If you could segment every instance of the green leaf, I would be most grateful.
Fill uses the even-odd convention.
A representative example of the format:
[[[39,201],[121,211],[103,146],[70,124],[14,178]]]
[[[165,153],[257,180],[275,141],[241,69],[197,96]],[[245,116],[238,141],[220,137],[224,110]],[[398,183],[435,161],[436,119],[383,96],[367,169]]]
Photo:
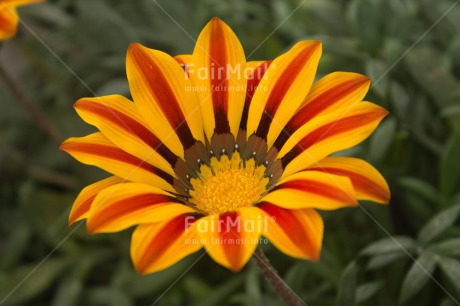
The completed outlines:
[[[459,256],[460,256],[460,238],[455,238],[451,239],[445,240],[441,242],[430,246],[430,250],[437,253],[441,255],[452,256],[452,257]]]
[[[438,262],[439,265],[444,274],[445,274],[454,286],[459,294],[460,292],[460,262],[457,260],[451,258],[445,257],[441,257]]]
[[[0,297],[4,298],[5,305],[22,304],[27,304],[28,301],[42,293],[49,288],[55,279],[60,275],[66,272],[65,268],[68,264],[68,260],[55,258],[43,262],[43,264],[36,263],[22,266],[17,269],[12,275],[0,281]]]
[[[350,306],[354,305],[357,283],[357,264],[353,261],[347,266],[343,272],[340,280],[336,306]]]
[[[379,30],[381,17],[381,12],[379,7],[380,1],[370,0],[353,0],[349,6],[348,15],[347,17],[352,25],[357,37],[359,38],[361,43],[368,51],[373,52],[381,45],[381,34]]]
[[[226,300],[231,293],[235,292],[238,288],[242,286],[244,282],[244,274],[239,274],[231,278],[220,286],[215,287],[212,293],[195,305],[204,306],[220,305],[224,301]]]
[[[437,214],[424,226],[422,228],[419,232],[418,236],[418,240],[423,244],[427,244],[428,243],[437,237],[447,229],[453,225],[458,216],[460,212],[460,204],[454,206],[444,210]]]
[[[403,282],[399,300],[399,304],[403,304],[420,291],[425,284],[429,281],[436,266],[436,261],[435,257],[431,252],[426,251],[422,253],[412,265]]]
[[[371,139],[370,146],[369,154],[369,158],[371,162],[377,162],[382,160],[387,154],[395,137],[396,129],[396,121],[394,117],[389,117],[381,123],[378,129],[374,133]]]
[[[441,197],[437,190],[433,186],[422,180],[416,178],[410,177],[403,177],[398,179],[398,184],[406,190],[409,190],[429,201],[435,204],[439,203],[440,197]]]
[[[441,158],[440,177],[440,188],[444,195],[451,195],[455,188],[459,182],[460,174],[460,164],[458,160],[460,153],[460,129],[454,132],[449,139],[446,146]]]
[[[74,275],[70,273],[70,277],[68,277],[62,281],[61,280],[57,289],[56,288],[56,293],[52,302],[51,306],[58,306],[65,305],[67,306],[80,305],[79,300],[83,290],[83,285],[81,280]]]
[[[361,255],[381,255],[385,253],[406,253],[415,250],[417,246],[417,242],[413,239],[409,237],[403,236],[393,236],[395,237],[385,238],[371,244],[364,249],[361,253]]]
[[[371,258],[368,263],[366,267],[367,269],[372,270],[380,268],[390,264],[399,259],[407,256],[407,254],[402,252],[396,252],[394,253],[387,253],[380,255],[376,255]]]
[[[260,272],[256,266],[252,265],[246,275],[246,278],[245,287],[247,295],[250,300],[250,305],[257,306],[261,306],[262,304],[262,296],[260,284]]]
[[[373,296],[379,291],[382,286],[382,282],[378,281],[374,281],[376,282],[369,282],[365,284],[359,286],[356,291],[356,296],[355,301],[356,299],[356,304],[359,304],[369,299]]]
[[[390,86],[390,93],[391,97],[392,105],[396,112],[397,118],[402,119],[407,118],[408,114],[409,116],[408,108],[410,104],[410,98],[408,94],[406,89],[403,86],[396,82],[392,82]]]

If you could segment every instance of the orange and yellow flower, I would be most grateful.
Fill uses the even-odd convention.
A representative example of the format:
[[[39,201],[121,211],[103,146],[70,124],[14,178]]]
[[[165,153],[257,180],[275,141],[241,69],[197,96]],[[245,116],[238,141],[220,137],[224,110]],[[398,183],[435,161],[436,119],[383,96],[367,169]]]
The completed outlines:
[[[321,53],[321,43],[317,41],[302,41],[272,61],[246,62],[244,51],[237,37],[225,23],[215,17],[201,32],[192,55],[182,55],[174,58],[160,51],[133,44],[129,47],[127,57],[127,75],[134,102],[118,95],[80,99],[75,105],[78,115],[100,131],[82,138],[70,138],[60,147],[82,163],[99,167],[114,175],[82,190],[74,203],[69,220],[70,224],[87,218],[87,230],[92,233],[115,232],[137,226],[132,236],[131,257],[138,273],[150,273],[164,269],[203,247],[216,262],[234,271],[240,270],[253,254],[261,235],[267,238],[281,251],[293,257],[315,260],[319,258],[323,235],[323,221],[317,210],[330,210],[357,205],[359,199],[387,203],[391,195],[386,182],[376,169],[364,160],[347,157],[329,157],[332,153],[352,147],[366,139],[388,113],[385,109],[369,102],[362,101],[369,87],[370,79],[355,73],[335,72],[313,82]]]
[[[45,0],[0,0],[0,41],[13,37],[16,33],[19,19],[17,11],[17,7],[25,5],[35,3],[42,2]]]

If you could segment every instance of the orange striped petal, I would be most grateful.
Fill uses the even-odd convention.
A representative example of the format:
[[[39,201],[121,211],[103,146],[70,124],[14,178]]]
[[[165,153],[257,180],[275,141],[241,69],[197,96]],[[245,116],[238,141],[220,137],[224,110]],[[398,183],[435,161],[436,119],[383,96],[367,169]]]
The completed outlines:
[[[149,126],[173,153],[183,158],[184,150],[195,144],[195,140],[204,141],[203,129],[198,100],[190,81],[179,64],[169,55],[160,51],[146,48],[138,44],[131,44],[128,50],[127,61],[127,74],[132,96],[139,111]]]
[[[309,170],[317,171],[349,177],[356,191],[357,198],[361,200],[369,200],[380,203],[388,203],[390,199],[390,191],[388,185],[382,175],[370,164],[362,159],[347,157],[327,157],[308,169]]]
[[[76,199],[72,207],[69,217],[69,226],[75,222],[83,219],[87,217],[88,213],[95,198],[100,192],[109,187],[118,184],[125,182],[125,180],[115,176],[113,176],[92,184],[84,188],[80,193]]]
[[[138,273],[143,274],[153,273],[162,270],[171,266],[190,254],[194,253],[201,249],[195,225],[194,218],[186,215],[182,215],[173,219],[159,223],[139,225],[133,233],[131,243],[131,258]]]
[[[236,137],[239,128],[240,120],[244,105],[246,90],[246,79],[244,75],[246,64],[244,52],[240,42],[234,33],[224,22],[217,18],[214,18],[204,27],[197,40],[193,54],[193,66],[189,70],[190,77],[194,86],[196,86],[200,102],[204,128],[206,135],[210,139],[214,133],[226,133],[230,132]]]
[[[17,26],[19,19],[17,13],[16,8],[12,7],[0,2],[0,41],[3,40],[10,38],[15,35],[17,30]]]
[[[291,210],[278,207],[269,203],[265,203],[260,206],[261,210],[265,212],[266,216],[262,219],[268,223],[265,225],[263,235],[267,238],[280,250],[286,254],[293,257],[314,260],[318,260],[320,255],[322,243],[324,227],[323,220],[317,211],[313,209],[301,209]]]
[[[109,187],[99,193],[92,204],[91,209],[87,218],[87,228],[90,233],[115,232],[123,230],[137,224],[145,224],[159,222],[171,219],[180,215],[195,212],[192,208],[180,203],[168,193],[156,187],[144,184],[134,183],[126,183]]]
[[[247,75],[246,73],[247,79],[247,86],[245,102],[243,111],[240,123],[240,129],[246,131],[248,115],[249,110],[252,99],[257,89],[260,82],[265,75],[266,70],[267,70],[271,63],[271,61],[252,61],[247,63],[246,67]]]
[[[341,176],[315,171],[304,171],[289,176],[279,181],[273,190],[262,198],[260,202],[268,202],[281,207],[289,209],[314,208],[325,210],[332,210],[344,207],[353,206],[357,206],[356,194],[350,179],[347,177]]]
[[[284,169],[283,177],[307,168],[327,156],[335,152],[349,148],[358,144],[368,137],[376,128],[380,122],[388,113],[385,109],[370,102],[361,102],[350,108],[342,108],[332,113],[316,117],[303,126],[290,136],[281,150],[278,156],[282,161]]]
[[[317,67],[321,54],[321,43],[317,41],[304,41],[296,44],[293,48],[283,55],[275,59],[265,73],[266,76],[260,81],[259,86],[263,90],[257,90],[253,97],[249,111],[247,128],[247,135],[249,136],[253,133],[267,140],[268,145],[270,148],[290,118],[292,117],[307,95],[313,82]]]
[[[214,215],[203,217],[197,221],[197,231],[206,250],[213,260],[225,267],[235,272],[240,271],[251,257],[258,244],[262,229],[261,213],[259,209],[255,207],[248,207],[241,210],[220,215]]]
[[[351,107],[355,104],[361,102],[368,90],[371,81],[365,76],[359,74],[346,72],[334,72],[324,77],[313,85],[308,95],[295,115],[289,120],[284,129],[275,142],[274,145],[279,151],[289,137],[291,135],[302,126],[317,116],[329,113],[340,108]]]
[[[31,4],[43,2],[46,0],[4,0],[1,2],[3,2],[11,6],[16,7]]]
[[[116,146],[100,133],[94,133],[84,137],[76,137],[67,139],[59,148],[68,153],[82,163],[96,166],[114,175],[129,181],[150,184],[169,191],[174,191],[172,185],[173,181],[173,177],[161,170],[138,158],[122,150]]]
[[[192,62],[192,55],[186,54],[184,55],[178,55],[173,58],[180,64],[180,65],[184,70],[187,76],[188,76],[188,71],[190,66]]]
[[[109,96],[90,98],[83,98],[76,102],[74,106],[77,112],[84,121],[97,127],[110,141],[123,150],[147,162],[174,176],[173,168],[177,160],[177,156],[171,152],[151,130],[147,128],[147,124],[139,113],[134,103],[120,95],[111,95]]]

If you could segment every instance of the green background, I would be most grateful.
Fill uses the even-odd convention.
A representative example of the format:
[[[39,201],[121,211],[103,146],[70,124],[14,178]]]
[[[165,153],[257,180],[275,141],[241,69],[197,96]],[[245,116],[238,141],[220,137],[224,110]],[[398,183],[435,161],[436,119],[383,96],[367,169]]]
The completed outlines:
[[[70,136],[82,136],[94,131],[77,116],[71,105],[81,97],[116,93],[129,96],[125,73],[125,57],[128,44],[135,42],[176,55],[193,52],[194,40],[203,26],[215,15],[229,24],[240,39],[250,60],[271,59],[281,54],[297,41],[305,39],[318,39],[324,42],[318,77],[337,70],[367,74],[374,81],[366,99],[388,108],[390,114],[368,140],[344,154],[367,159],[380,170],[390,185],[393,197],[389,206],[365,203],[360,207],[325,213],[325,236],[321,260],[314,263],[290,258],[268,245],[264,246],[268,257],[289,285],[309,305],[457,305],[460,300],[460,224],[457,218],[460,212],[460,5],[454,1],[396,0],[217,1],[213,0],[187,1],[140,0],[136,1],[59,0],[21,8],[20,14],[23,21],[18,36],[0,44],[0,63],[21,90],[55,130],[54,139],[44,131],[44,125],[22,106],[9,87],[0,82],[0,305],[174,305],[282,305],[251,260],[241,273],[234,274],[215,263],[206,255],[188,270],[201,253],[189,257],[163,272],[146,276],[137,275],[131,265],[129,254],[129,231],[107,235],[89,235],[82,224],[67,227],[67,218],[72,203],[81,188],[108,175],[99,170],[80,164],[58,149],[59,141]]]

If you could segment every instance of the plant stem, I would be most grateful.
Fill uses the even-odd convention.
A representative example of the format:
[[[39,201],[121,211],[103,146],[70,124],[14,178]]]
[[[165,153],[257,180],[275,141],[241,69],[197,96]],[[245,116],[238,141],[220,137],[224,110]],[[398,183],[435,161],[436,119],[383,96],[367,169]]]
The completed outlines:
[[[284,281],[279,275],[275,268],[271,265],[260,246],[259,246],[254,253],[253,258],[267,281],[269,282],[272,287],[283,300],[286,305],[293,306],[297,306],[306,305],[293,291]]]
[[[8,73],[0,63],[0,77],[3,81],[6,86],[10,91],[16,99],[18,103],[30,116],[45,133],[52,139],[57,142],[61,142],[62,138],[60,134],[56,128],[52,125],[50,123],[41,111],[41,110],[34,105],[22,91],[13,79]]]

